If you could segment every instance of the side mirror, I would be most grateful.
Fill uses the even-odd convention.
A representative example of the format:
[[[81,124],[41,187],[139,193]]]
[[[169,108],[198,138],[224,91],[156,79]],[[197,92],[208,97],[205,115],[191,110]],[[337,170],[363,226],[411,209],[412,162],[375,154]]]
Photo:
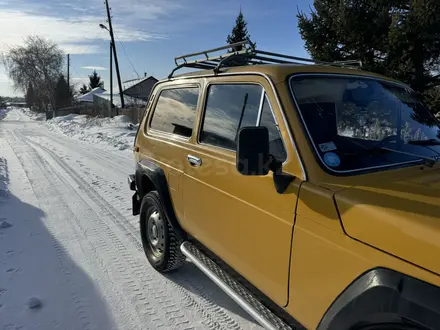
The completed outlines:
[[[245,127],[240,129],[238,134],[236,166],[238,172],[243,175],[248,176],[264,176],[268,174],[270,169],[271,159],[269,155],[269,135],[267,127]]]

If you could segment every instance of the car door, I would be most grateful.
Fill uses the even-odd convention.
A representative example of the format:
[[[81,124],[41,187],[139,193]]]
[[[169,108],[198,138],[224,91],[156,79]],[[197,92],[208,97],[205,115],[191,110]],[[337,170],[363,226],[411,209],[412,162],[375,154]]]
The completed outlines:
[[[281,306],[286,305],[288,300],[288,285],[289,265],[295,210],[302,175],[296,172],[298,161],[290,143],[285,124],[278,126],[277,122],[283,121],[275,94],[269,82],[262,77],[250,75],[217,78],[213,81],[208,80],[205,90],[204,104],[198,124],[197,139],[193,150],[187,155],[188,159],[183,179],[185,214],[185,222],[194,237],[228,264],[260,290]],[[284,163],[284,170],[296,176],[285,193],[279,195],[275,189],[272,175],[257,177],[241,176],[236,169],[236,141],[239,127],[261,125],[268,127],[271,141],[271,153]]]
[[[201,87],[197,80],[189,80],[184,82],[177,81],[172,84],[164,84],[156,88],[155,94],[151,108],[144,122],[144,127],[141,133],[137,136],[139,149],[138,161],[145,159],[151,160],[162,168],[166,176],[167,182],[173,205],[177,218],[181,221],[184,219],[182,193],[182,182],[181,182],[186,164],[186,158],[189,151],[192,147],[190,140],[193,133],[193,129],[196,124],[196,111],[198,106]]]

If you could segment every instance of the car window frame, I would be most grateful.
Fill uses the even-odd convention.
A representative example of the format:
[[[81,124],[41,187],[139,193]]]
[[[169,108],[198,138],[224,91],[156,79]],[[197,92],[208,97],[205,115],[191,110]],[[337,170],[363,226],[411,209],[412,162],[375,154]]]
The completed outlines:
[[[145,134],[149,136],[158,137],[164,136],[169,137],[176,138],[187,142],[191,140],[196,130],[197,126],[198,110],[201,102],[201,98],[203,94],[203,88],[201,83],[197,82],[190,83],[187,82],[180,84],[165,85],[161,87],[154,91],[154,99],[148,114],[148,118],[145,122],[144,129]],[[194,121],[191,136],[188,137],[181,135],[173,133],[167,132],[152,128],[151,125],[152,120],[155,113],[157,104],[163,91],[177,89],[183,89],[186,88],[198,88],[198,94],[197,103],[195,109]]]
[[[280,127],[272,107],[269,97],[263,87],[262,99],[260,105],[259,113],[257,119],[257,125],[255,126],[259,127],[261,125],[261,121],[265,99],[267,100],[271,114],[280,137],[283,145],[283,147],[286,153],[286,158],[283,162],[282,164],[288,163],[287,162],[289,158],[288,151],[288,150],[281,132]]]
[[[268,94],[266,90],[262,84],[258,82],[251,82],[225,81],[217,82],[209,82],[205,85],[204,90],[205,95],[202,106],[200,117],[200,122],[197,135],[196,142],[199,145],[226,151],[236,153],[236,149],[231,149],[208,143],[201,141],[201,135],[203,131],[205,116],[208,102],[209,94],[209,89],[211,86],[232,85],[246,85],[261,86],[261,93],[255,127],[259,126],[261,122],[262,113],[265,99],[267,99],[272,116],[272,117],[277,128],[284,148],[287,156],[283,163],[284,165],[289,159],[289,152],[287,148],[276,117]]]

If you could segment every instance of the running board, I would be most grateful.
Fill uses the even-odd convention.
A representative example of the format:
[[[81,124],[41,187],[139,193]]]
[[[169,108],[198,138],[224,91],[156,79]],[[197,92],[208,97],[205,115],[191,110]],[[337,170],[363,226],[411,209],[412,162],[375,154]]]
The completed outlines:
[[[243,286],[235,280],[191,243],[187,241],[182,243],[181,248],[182,253],[188,258],[203,272],[212,280],[229,296],[248,313],[259,323],[264,327],[271,330],[283,329],[284,330],[291,330],[293,329],[260,302]]]

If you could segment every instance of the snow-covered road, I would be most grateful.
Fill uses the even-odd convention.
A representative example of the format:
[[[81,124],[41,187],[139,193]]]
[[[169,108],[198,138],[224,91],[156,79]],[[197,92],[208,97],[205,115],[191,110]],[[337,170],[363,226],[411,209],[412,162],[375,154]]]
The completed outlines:
[[[133,162],[130,152],[101,147],[67,137],[55,131],[49,131],[46,122],[32,121],[18,109],[9,112],[0,123],[0,329],[236,329],[252,329],[260,327],[194,266],[188,262],[181,270],[165,276],[154,271],[147,262],[140,243],[137,218],[131,215],[131,195],[125,179],[133,171]],[[28,301],[32,296],[41,301],[41,306],[31,307]],[[2,223],[13,225],[2,229]]]

